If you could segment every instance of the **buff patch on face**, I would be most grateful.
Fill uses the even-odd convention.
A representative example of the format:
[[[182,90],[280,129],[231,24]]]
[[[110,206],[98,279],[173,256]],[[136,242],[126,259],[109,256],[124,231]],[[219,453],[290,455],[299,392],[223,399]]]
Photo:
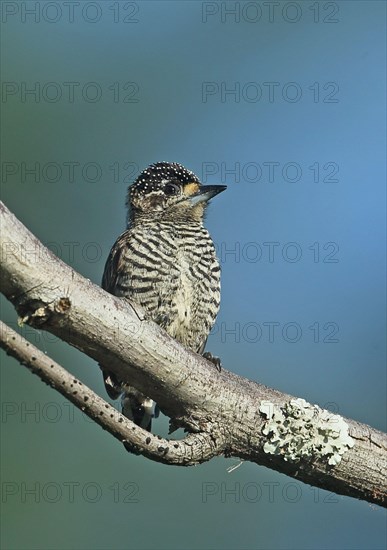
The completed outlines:
[[[190,182],[192,183],[185,184],[184,187],[184,194],[189,197],[193,196],[194,195],[199,191],[200,187],[200,185],[199,184],[195,182]]]

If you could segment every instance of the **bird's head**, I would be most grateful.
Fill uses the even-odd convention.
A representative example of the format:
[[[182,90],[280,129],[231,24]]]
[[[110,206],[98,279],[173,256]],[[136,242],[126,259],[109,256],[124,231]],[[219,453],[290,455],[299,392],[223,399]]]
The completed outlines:
[[[129,210],[129,218],[132,223],[144,219],[194,220],[199,221],[203,219],[205,208],[209,200],[227,188],[223,185],[203,185],[195,174],[178,163],[158,162],[150,166],[142,172],[128,190],[127,203]]]

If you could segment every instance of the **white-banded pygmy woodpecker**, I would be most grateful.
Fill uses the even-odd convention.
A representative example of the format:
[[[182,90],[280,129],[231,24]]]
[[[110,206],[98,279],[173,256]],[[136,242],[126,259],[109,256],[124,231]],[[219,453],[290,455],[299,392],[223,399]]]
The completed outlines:
[[[144,308],[149,318],[165,329],[168,334],[193,351],[202,354],[210,331],[214,324],[220,306],[220,268],[212,239],[203,225],[205,211],[209,200],[227,188],[223,185],[202,185],[197,176],[178,163],[158,162],[146,168],[129,188],[127,197],[128,217],[127,229],[113,245],[106,263],[101,286],[108,292],[118,297],[128,298]],[[131,385],[122,383],[110,372],[107,365],[101,365],[106,389],[110,397],[115,399],[122,393],[123,413],[137,424],[150,431],[153,412],[153,401],[145,396],[135,388],[135,380]],[[203,355],[220,367],[220,361],[209,353]]]

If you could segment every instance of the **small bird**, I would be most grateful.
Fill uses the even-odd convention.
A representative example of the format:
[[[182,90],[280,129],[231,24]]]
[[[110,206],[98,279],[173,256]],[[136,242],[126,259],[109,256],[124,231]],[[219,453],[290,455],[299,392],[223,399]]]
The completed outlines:
[[[105,266],[102,282],[103,289],[118,297],[127,298],[140,305],[145,309],[148,318],[160,325],[171,336],[193,351],[202,354],[220,369],[220,360],[209,353],[203,354],[209,333],[215,321],[220,305],[220,268],[212,239],[203,225],[205,211],[209,200],[227,188],[223,185],[202,185],[196,174],[177,163],[157,162],[143,171],[129,188],[126,204],[128,208],[127,229],[117,240],[111,250]],[[135,379],[130,385],[122,383],[103,364],[102,369],[107,392],[113,400],[122,394],[123,414],[150,432],[152,416],[158,416],[154,412],[154,403],[135,388]]]

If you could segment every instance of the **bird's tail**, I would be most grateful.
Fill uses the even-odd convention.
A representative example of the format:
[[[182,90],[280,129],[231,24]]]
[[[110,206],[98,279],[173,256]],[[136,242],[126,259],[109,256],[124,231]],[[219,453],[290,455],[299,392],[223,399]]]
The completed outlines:
[[[158,408],[152,399],[149,398],[133,387],[125,383],[123,383],[112,373],[101,367],[103,374],[106,391],[112,399],[117,399],[121,394],[121,399],[122,413],[128,418],[141,427],[151,432],[152,417],[158,417]]]
[[[152,418],[154,417],[155,404],[153,400],[145,396],[140,392],[134,388],[125,386],[124,391],[121,398],[122,412],[125,416],[141,427],[149,431],[151,431]]]

